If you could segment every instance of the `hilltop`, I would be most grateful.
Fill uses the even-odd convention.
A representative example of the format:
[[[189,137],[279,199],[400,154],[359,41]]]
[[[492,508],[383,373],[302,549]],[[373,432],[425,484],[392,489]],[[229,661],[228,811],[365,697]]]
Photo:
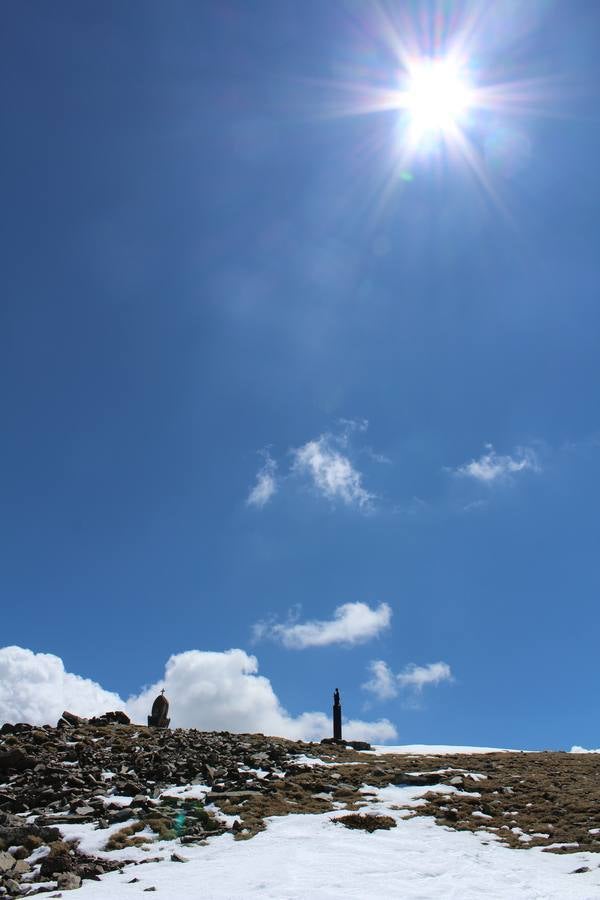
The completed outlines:
[[[449,896],[442,883],[462,884],[460,896],[600,897],[600,756],[592,754],[444,751],[366,752],[329,744],[310,744],[256,734],[152,729],[105,720],[87,724],[73,717],[72,724],[62,719],[60,728],[5,724],[0,735],[0,894],[16,897],[81,888],[78,897],[129,897],[156,888],[165,898],[193,895],[195,882],[202,897],[259,896],[285,897],[353,895],[423,897]],[[500,872],[511,873],[505,886],[498,880]]]

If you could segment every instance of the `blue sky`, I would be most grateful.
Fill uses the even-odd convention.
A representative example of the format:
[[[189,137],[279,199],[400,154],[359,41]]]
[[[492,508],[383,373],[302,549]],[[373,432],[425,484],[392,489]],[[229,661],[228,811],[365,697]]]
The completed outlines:
[[[597,669],[600,436],[598,414],[600,120],[597,113],[600,7],[585,0],[502,0],[478,20],[469,47],[469,70],[475,84],[536,81],[536,101],[472,112],[463,127],[488,187],[440,140],[418,151],[398,175],[401,114],[396,110],[360,115],[356,96],[396,83],[400,66],[374,2],[84,3],[7,5],[0,43],[3,297],[0,312],[2,625],[0,643],[57,655],[67,669],[125,697],[161,679],[167,657],[187,651],[247,650],[289,714],[328,709],[332,688],[339,685],[347,717],[393,722],[401,742],[440,742],[525,747],[597,746]],[[330,622],[343,604],[389,605],[390,621],[344,642],[335,637],[323,646],[289,647],[282,636],[295,623]],[[386,6],[397,30],[421,20],[421,40],[443,8],[446,46],[485,3],[397,3]],[[372,661],[385,661],[395,696],[379,696],[364,688]],[[401,676],[440,661],[453,673],[418,690]],[[247,502],[265,458],[275,491],[264,504]]]

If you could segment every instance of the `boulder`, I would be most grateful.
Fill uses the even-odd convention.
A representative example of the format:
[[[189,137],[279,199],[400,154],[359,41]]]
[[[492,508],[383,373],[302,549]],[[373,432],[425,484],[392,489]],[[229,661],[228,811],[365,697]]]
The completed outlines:
[[[99,717],[94,717],[89,720],[89,724],[97,726],[100,725],[106,725],[117,724],[128,725],[132,722],[125,712],[121,711],[111,711],[105,713]]]
[[[0,772],[3,773],[12,769],[18,772],[22,772],[32,768],[36,765],[36,760],[25,753],[19,748],[15,748],[4,752],[0,752]]]
[[[57,888],[60,890],[74,890],[81,887],[81,877],[75,873],[71,872],[65,872],[58,875],[57,882]]]
[[[13,855],[9,853],[4,851],[0,851],[0,873],[7,873],[11,871],[15,865],[17,861]]]
[[[87,723],[88,720],[67,711],[63,711],[62,718],[70,725],[74,727],[80,726]]]

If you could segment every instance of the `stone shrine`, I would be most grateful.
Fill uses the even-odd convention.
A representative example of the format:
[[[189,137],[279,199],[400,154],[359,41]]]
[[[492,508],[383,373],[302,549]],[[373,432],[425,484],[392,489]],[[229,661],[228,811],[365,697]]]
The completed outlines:
[[[152,708],[151,714],[148,718],[148,727],[164,728],[168,728],[170,723],[170,718],[168,718],[169,704],[168,700],[164,695],[164,688],[154,701]]]

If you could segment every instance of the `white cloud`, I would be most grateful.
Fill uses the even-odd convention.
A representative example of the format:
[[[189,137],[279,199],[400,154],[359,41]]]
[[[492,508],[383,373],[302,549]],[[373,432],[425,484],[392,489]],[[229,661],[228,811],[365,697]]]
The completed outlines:
[[[62,659],[52,654],[38,653],[16,646],[0,647],[0,720],[13,722],[22,721],[37,724],[54,724],[65,709],[79,715],[90,716],[123,707],[123,702],[117,694],[105,690],[97,683],[65,671]]]
[[[411,663],[400,673],[395,675],[384,660],[375,660],[370,663],[369,668],[372,678],[361,686],[381,700],[390,699],[398,695],[400,689],[409,689],[419,694],[425,685],[436,685],[444,681],[452,681],[451,667],[445,662],[436,662],[421,667]]]
[[[455,474],[472,478],[480,482],[491,483],[499,479],[505,478],[523,471],[539,471],[540,467],[534,450],[530,448],[517,448],[514,456],[497,454],[492,445],[487,443],[486,450],[479,459],[474,459],[454,470]]]
[[[452,676],[450,667],[447,663],[441,662],[437,662],[422,666],[418,666],[414,664],[410,664],[403,672],[397,675],[397,680],[402,687],[410,687],[420,692],[425,685],[436,685],[443,681],[448,681],[452,680]]]
[[[264,464],[258,472],[256,478],[256,482],[250,491],[246,501],[247,505],[263,508],[276,492],[278,487],[276,474],[277,468],[277,463],[266,453]]]
[[[269,502],[275,493],[289,481],[308,480],[317,494],[333,502],[337,501],[364,511],[371,511],[377,498],[375,494],[366,489],[363,483],[363,473],[356,467],[355,457],[362,455],[378,463],[390,463],[389,459],[368,446],[358,446],[351,450],[352,438],[367,431],[369,424],[367,420],[339,419],[334,431],[325,433],[301,446],[289,449],[290,464],[286,471],[278,475],[278,465],[266,450],[261,452],[266,461],[257,474],[256,482],[250,490],[246,500],[247,505],[262,508]]]
[[[310,441],[293,451],[293,472],[300,475],[308,475],[317,491],[329,500],[340,500],[348,506],[356,506],[363,509],[369,509],[375,499],[375,495],[366,490],[362,483],[362,475],[353,465],[350,459],[335,447],[334,440],[330,435],[325,434],[314,440]]]
[[[303,623],[276,624],[258,623],[254,628],[254,637],[258,639],[269,637],[279,641],[286,647],[292,649],[304,649],[308,647],[320,647],[335,644],[354,645],[365,642],[375,637],[390,625],[392,613],[390,606],[384,602],[374,609],[367,604],[360,602],[344,604],[336,608],[331,620],[314,620]]]
[[[155,696],[164,687],[171,704],[171,727],[194,727],[204,730],[227,730],[237,732],[259,732],[296,739],[315,740],[331,734],[331,718],[323,712],[306,712],[294,717],[282,707],[268,678],[258,675],[258,660],[240,649],[217,652],[193,650],[172,656],[167,662],[163,679],[126,701],[91,680],[66,672],[61,658],[50,654],[37,654],[19,647],[0,648],[0,721],[26,721],[35,724],[55,723],[65,708],[86,717],[112,709],[125,709],[134,721],[144,724]],[[375,721],[350,720],[343,725],[348,738],[362,739],[380,743],[397,739],[396,729],[386,718]]]
[[[398,684],[395,676],[385,661],[381,660],[375,660],[370,663],[368,668],[372,675],[371,679],[362,685],[364,689],[374,694],[378,699],[383,700],[390,699],[398,695]]]

